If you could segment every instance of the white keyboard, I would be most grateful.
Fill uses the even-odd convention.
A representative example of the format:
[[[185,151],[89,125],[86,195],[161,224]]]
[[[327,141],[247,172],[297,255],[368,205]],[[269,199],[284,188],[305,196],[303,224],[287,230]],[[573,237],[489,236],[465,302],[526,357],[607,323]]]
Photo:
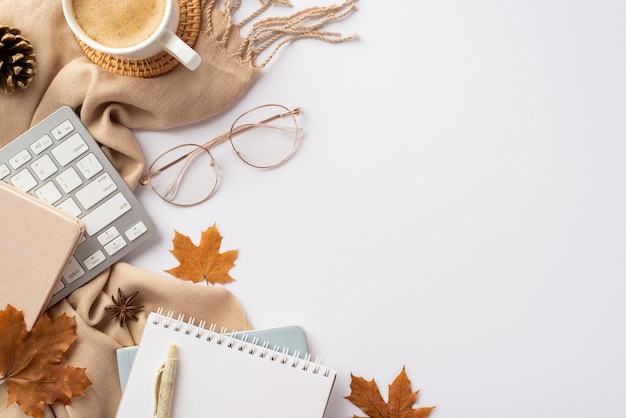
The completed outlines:
[[[82,221],[85,227],[84,239],[80,243],[55,290],[49,306],[55,304],[146,241],[156,231],[153,222],[77,116],[70,107],[62,107],[0,150],[0,179],[18,188],[68,212]]]

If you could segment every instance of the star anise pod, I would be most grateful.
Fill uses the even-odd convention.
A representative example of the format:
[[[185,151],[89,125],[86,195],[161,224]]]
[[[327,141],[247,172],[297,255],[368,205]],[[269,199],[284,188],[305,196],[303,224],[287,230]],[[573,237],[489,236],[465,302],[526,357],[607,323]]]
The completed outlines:
[[[105,309],[113,312],[108,319],[110,320],[117,317],[120,322],[120,328],[124,325],[127,319],[138,320],[136,313],[145,306],[141,305],[132,305],[133,301],[139,292],[136,291],[128,297],[125,296],[120,288],[118,288],[118,297],[117,301],[113,295],[110,297],[115,305],[107,307]]]

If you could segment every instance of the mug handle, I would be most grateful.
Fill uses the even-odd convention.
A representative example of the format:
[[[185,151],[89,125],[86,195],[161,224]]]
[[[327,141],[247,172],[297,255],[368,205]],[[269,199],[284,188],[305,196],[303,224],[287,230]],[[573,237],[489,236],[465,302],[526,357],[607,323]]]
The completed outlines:
[[[198,68],[202,60],[199,54],[192,48],[182,40],[175,35],[172,31],[166,30],[163,35],[159,40],[159,43],[162,47],[182,64],[190,70],[194,70]]]

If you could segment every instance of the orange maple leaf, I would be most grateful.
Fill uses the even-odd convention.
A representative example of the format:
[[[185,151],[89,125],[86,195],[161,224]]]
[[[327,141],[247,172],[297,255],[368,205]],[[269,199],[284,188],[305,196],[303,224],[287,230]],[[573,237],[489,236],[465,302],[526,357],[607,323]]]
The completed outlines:
[[[92,384],[85,374],[85,369],[68,366],[62,363],[63,356],[77,338],[75,332],[76,320],[63,314],[51,320],[45,313],[37,320],[31,331],[27,331],[23,313],[9,304],[4,311],[0,311],[0,380],[0,384],[6,382],[8,391],[7,406],[16,402],[27,415],[38,418],[42,417],[45,405],[59,402],[70,406],[72,397],[83,396],[85,388]]]
[[[417,401],[419,391],[411,392],[411,383],[406,374],[404,366],[400,373],[389,387],[389,402],[385,402],[381,395],[374,379],[367,381],[361,377],[357,377],[351,374],[351,394],[345,398],[367,414],[367,418],[427,418],[435,407],[430,407],[412,408]],[[366,418],[354,416],[353,418]]]
[[[179,266],[165,271],[182,280],[189,280],[195,283],[199,282],[203,280],[210,284],[220,283],[225,284],[235,280],[227,273],[233,266],[238,254],[238,250],[230,250],[223,253],[219,252],[222,240],[222,237],[214,224],[202,233],[199,247],[195,245],[188,236],[181,234],[176,230],[173,241],[174,247],[170,252],[174,255],[179,262]]]

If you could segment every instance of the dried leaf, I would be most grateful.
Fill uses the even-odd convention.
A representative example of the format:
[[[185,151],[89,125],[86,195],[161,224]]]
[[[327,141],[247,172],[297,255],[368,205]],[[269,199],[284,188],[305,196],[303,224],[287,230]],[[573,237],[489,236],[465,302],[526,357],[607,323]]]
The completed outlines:
[[[173,241],[174,246],[171,252],[179,262],[179,266],[165,271],[182,280],[189,280],[195,283],[199,282],[203,280],[211,284],[221,283],[223,284],[235,281],[228,273],[233,266],[238,254],[238,250],[230,250],[223,253],[219,252],[222,239],[215,225],[213,225],[203,232],[201,236],[200,245],[196,246],[189,237],[176,231]]]
[[[368,381],[362,378],[351,375],[351,394],[345,398],[362,410],[367,416],[367,418],[427,418],[435,407],[423,407],[414,409],[413,406],[417,401],[419,391],[411,392],[411,383],[406,374],[404,366],[400,373],[389,387],[389,403],[385,402],[381,395],[374,379]],[[354,416],[354,418],[366,418],[362,417]]]
[[[23,313],[8,305],[4,311],[0,311],[0,380],[0,384],[6,382],[8,393],[7,405],[17,403],[25,413],[33,417],[42,417],[45,405],[60,402],[66,405],[71,404],[71,398],[84,395],[84,389],[92,384],[85,374],[85,369],[68,366],[62,363],[63,356],[77,338],[75,332],[76,320],[63,314],[51,320],[45,313],[38,319],[31,331],[27,331]]]

